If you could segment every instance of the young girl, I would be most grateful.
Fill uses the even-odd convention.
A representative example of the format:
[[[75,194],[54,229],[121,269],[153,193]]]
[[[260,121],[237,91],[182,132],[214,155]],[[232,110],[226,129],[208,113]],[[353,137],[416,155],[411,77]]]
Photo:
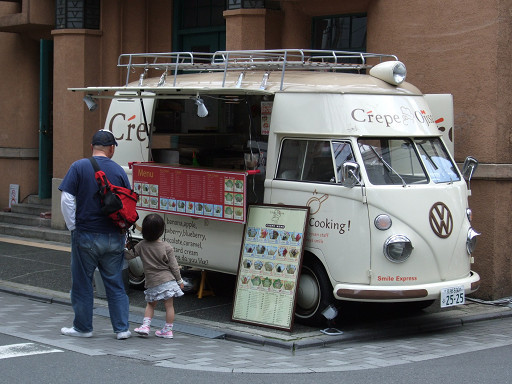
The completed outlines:
[[[151,322],[157,302],[163,299],[166,311],[166,324],[162,329],[155,332],[156,337],[169,338],[173,338],[173,334],[172,330],[175,314],[173,304],[173,298],[184,295],[182,290],[184,286],[177,261],[174,255],[174,251],[172,246],[166,242],[160,240],[165,228],[165,225],[162,217],[156,214],[150,214],[144,218],[142,225],[142,233],[143,239],[131,249],[125,252],[125,258],[130,259],[140,256],[143,265],[145,276],[145,299],[147,303],[144,316],[143,324],[139,327],[134,329],[137,334],[146,336],[149,335]]]

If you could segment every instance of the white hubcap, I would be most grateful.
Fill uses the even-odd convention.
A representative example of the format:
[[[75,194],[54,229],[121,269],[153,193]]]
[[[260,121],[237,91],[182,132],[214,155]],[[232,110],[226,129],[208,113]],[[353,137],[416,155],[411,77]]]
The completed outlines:
[[[314,308],[318,303],[319,295],[318,286],[314,277],[309,274],[303,274],[300,279],[300,283],[298,289],[297,303],[299,307],[308,310],[314,309]]]

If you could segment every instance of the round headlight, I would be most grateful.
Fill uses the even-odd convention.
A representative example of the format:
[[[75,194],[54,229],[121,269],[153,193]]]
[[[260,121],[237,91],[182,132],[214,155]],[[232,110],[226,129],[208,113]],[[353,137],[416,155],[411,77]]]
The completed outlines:
[[[473,228],[469,228],[467,236],[467,239],[466,246],[468,254],[471,255],[473,252],[476,246],[477,238],[480,234],[481,233],[476,232]]]
[[[386,230],[390,228],[392,224],[392,220],[391,219],[387,214],[380,214],[375,218],[374,223],[377,229],[382,230]]]
[[[387,239],[384,245],[384,253],[387,259],[392,262],[397,263],[401,263],[407,260],[412,253],[413,247],[411,242],[406,236],[402,235],[393,235]]]

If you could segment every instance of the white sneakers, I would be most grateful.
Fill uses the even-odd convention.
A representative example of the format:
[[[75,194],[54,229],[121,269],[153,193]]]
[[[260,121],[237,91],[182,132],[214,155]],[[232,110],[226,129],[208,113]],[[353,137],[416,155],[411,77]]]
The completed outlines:
[[[89,338],[93,336],[93,332],[81,332],[72,327],[68,328],[67,327],[63,327],[62,329],[61,327],[61,334],[67,336],[78,337]],[[127,339],[131,337],[131,333],[128,329],[127,331],[119,332],[115,335],[118,340],[123,340]]]
[[[89,338],[93,336],[93,333],[91,332],[80,332],[73,328],[74,327],[66,328],[68,327],[65,327],[61,328],[61,334],[68,336],[79,337]]]
[[[127,331],[125,331],[117,333],[117,336],[116,336],[118,340],[124,340],[129,338],[130,336],[131,338],[131,333],[128,329]]]

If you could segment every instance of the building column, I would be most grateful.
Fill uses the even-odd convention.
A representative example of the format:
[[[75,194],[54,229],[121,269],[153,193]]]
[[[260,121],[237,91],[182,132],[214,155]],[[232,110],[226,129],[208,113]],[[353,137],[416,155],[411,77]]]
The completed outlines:
[[[273,10],[263,9],[238,9],[234,10],[226,10],[223,14],[226,21],[226,50],[251,50],[274,49],[281,48],[281,36],[282,12]]]
[[[86,29],[61,29],[52,31],[54,42],[54,66],[53,143],[52,211],[56,213],[52,217],[52,228],[64,228],[64,222],[60,214],[60,194],[58,187],[72,162],[91,155],[90,141],[94,131],[103,128],[99,109],[90,112],[82,100],[84,94],[80,92],[71,92],[67,88],[95,86],[101,83],[100,70],[100,45],[101,31]]]

